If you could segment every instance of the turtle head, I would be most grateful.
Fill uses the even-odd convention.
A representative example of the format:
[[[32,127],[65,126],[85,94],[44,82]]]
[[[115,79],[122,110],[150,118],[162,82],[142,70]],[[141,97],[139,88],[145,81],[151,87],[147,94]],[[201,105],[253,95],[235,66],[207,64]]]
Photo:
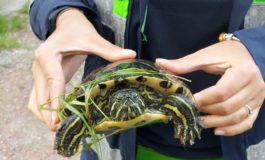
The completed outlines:
[[[122,89],[113,93],[110,97],[109,101],[110,113],[111,117],[117,120],[126,120],[134,118],[142,114],[144,110],[145,106],[144,100],[138,92],[137,90],[133,89]]]

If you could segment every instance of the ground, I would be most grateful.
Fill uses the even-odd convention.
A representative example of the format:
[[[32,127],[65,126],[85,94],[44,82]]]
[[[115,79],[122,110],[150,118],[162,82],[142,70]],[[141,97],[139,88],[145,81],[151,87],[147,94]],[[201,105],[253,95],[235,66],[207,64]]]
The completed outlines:
[[[1,75],[0,80],[0,115],[1,119],[0,124],[0,160],[53,160],[58,160],[63,159],[54,152],[53,145],[54,133],[50,132],[47,127],[34,117],[27,109],[27,104],[32,83],[31,65],[34,55],[34,50],[40,43],[31,32],[28,25],[25,29],[14,34],[19,40],[25,44],[23,49],[4,50],[0,48],[0,71]],[[250,148],[249,152],[249,160],[260,160],[265,159],[265,141],[258,145]],[[81,71],[72,82],[70,86],[77,83],[80,79]],[[76,157],[72,159],[78,159]]]
[[[1,75],[0,82],[0,115],[1,119],[0,124],[0,160],[25,160],[29,159],[36,160],[58,160],[63,159],[53,151],[53,145],[54,133],[50,132],[47,127],[34,117],[27,109],[27,104],[32,84],[31,66],[34,55],[34,50],[38,45],[40,43],[30,31],[29,26],[15,34],[24,44],[25,49],[0,50],[0,71]],[[71,84],[78,82],[80,77],[76,77],[74,81],[71,82]]]

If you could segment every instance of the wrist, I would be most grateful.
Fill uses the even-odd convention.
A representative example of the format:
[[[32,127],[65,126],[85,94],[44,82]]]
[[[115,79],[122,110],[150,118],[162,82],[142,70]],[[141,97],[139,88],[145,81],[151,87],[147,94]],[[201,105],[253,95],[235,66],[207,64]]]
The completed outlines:
[[[68,26],[70,24],[74,24],[76,22],[80,23],[79,24],[83,21],[87,21],[86,17],[85,16],[82,11],[76,8],[68,8],[64,10],[59,13],[56,20],[56,29],[61,28],[63,26]]]

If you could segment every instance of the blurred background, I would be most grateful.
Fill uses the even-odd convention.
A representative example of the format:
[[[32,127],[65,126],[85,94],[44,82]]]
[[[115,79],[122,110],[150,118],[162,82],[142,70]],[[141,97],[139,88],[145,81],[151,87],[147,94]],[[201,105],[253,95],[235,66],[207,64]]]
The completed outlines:
[[[35,118],[27,109],[27,103],[32,83],[31,65],[34,55],[34,51],[41,42],[33,35],[29,25],[28,15],[29,3],[27,0],[0,0],[0,84],[0,160],[53,160],[58,160],[63,159],[53,151],[53,145],[54,133],[49,132],[47,127]],[[245,26],[248,28],[262,25],[265,21],[265,0],[256,0],[248,14],[245,21]],[[265,160],[265,140],[259,144],[251,147],[248,150],[248,154],[249,160]],[[80,70],[75,76],[68,86],[69,87],[78,84],[82,71]],[[78,159],[75,157],[71,159]]]

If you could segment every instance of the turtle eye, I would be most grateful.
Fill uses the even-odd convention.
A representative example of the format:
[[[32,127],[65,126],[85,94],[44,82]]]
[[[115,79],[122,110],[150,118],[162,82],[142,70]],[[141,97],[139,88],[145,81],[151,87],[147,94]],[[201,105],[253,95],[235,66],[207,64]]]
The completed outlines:
[[[114,97],[118,100],[119,100],[123,97],[122,94],[118,94]]]
[[[138,97],[138,94],[136,92],[132,92],[131,94],[133,98],[134,96],[134,98]]]
[[[123,94],[125,93],[119,92],[116,94],[116,98],[120,99],[121,98],[125,95]]]

